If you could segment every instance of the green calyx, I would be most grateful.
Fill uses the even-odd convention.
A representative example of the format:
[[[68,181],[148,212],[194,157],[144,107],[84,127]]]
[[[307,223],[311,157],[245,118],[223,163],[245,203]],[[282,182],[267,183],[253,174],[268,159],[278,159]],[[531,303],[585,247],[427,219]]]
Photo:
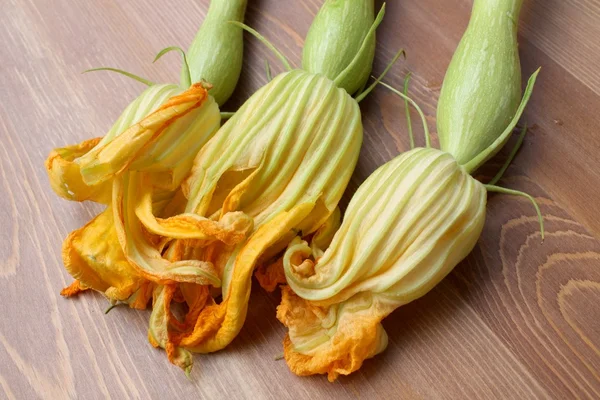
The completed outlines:
[[[353,94],[363,87],[370,76],[375,52],[375,30],[383,18],[385,5],[374,20],[374,0],[326,0],[313,22],[307,35],[303,51],[302,66],[305,71],[316,73],[320,73],[335,81],[338,87],[345,89],[348,93]]]
[[[243,31],[229,21],[243,22],[247,0],[212,0],[205,19],[188,50],[187,57],[189,68],[189,75],[192,83],[204,80],[213,86],[209,93],[213,96],[220,107],[228,100],[237,84],[241,72],[243,53]],[[181,73],[183,82],[187,73],[185,64]]]
[[[438,103],[437,118],[437,126],[441,149],[451,153],[461,165],[468,165],[468,170],[472,171],[492,156],[506,143],[497,141],[516,115],[519,108],[521,93],[521,71],[517,40],[518,17],[523,0],[475,0],[469,25],[455,52],[446,74]],[[496,147],[489,151],[492,144]],[[482,153],[486,153],[484,157],[480,157]]]

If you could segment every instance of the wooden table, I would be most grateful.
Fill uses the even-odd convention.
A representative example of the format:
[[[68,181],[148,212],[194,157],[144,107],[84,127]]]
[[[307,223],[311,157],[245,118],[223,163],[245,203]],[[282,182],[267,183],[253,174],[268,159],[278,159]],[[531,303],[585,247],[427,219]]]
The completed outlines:
[[[99,66],[116,66],[159,81],[176,81],[180,62],[174,53],[155,65],[150,62],[157,51],[169,45],[188,46],[206,11],[208,0],[143,1],[4,0],[0,17],[1,55],[0,160],[0,304],[0,386],[5,398],[253,398],[297,399],[302,398],[600,398],[600,36],[600,0],[526,0],[522,17],[520,42],[524,77],[541,65],[543,69],[524,119],[534,126],[502,185],[530,191],[541,204],[548,232],[542,245],[533,209],[526,200],[502,195],[490,195],[486,226],[477,249],[429,295],[396,311],[384,323],[391,342],[386,352],[370,361],[357,373],[331,384],[323,377],[299,378],[289,372],[284,361],[273,361],[280,352],[284,330],[274,316],[279,297],[254,289],[246,326],[232,345],[222,352],[195,358],[196,366],[189,380],[146,340],[148,313],[119,308],[104,316],[107,301],[99,294],[86,294],[74,300],[62,299],[58,291],[72,281],[63,268],[60,252],[62,239],[101,210],[90,204],[68,203],[52,193],[42,163],[52,148],[103,134],[128,102],[143,88],[138,84],[112,73],[79,74],[82,70]],[[399,87],[406,72],[413,71],[411,94],[424,107],[430,127],[435,131],[435,108],[444,72],[468,19],[471,0],[389,0],[387,15],[378,32],[378,47],[374,71],[379,73],[398,48],[405,47],[409,58],[395,66],[387,81]],[[402,101],[381,87],[362,104],[366,141],[347,196],[379,165],[408,148]],[[246,21],[270,39],[298,66],[304,37],[322,0],[251,0]],[[226,110],[232,110],[264,83],[263,60],[267,57],[276,70],[279,64],[257,40],[248,37],[243,75],[238,90]],[[492,175],[503,159],[497,157],[481,174]]]

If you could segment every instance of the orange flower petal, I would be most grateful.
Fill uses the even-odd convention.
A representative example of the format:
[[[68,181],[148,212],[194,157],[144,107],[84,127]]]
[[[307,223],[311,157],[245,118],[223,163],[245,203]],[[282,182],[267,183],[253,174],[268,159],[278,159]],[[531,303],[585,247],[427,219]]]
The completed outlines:
[[[86,184],[81,177],[80,164],[75,161],[90,151],[100,142],[101,138],[93,138],[95,139],[86,140],[78,144],[52,150],[45,162],[45,167],[48,174],[51,186],[55,193],[64,198],[69,200],[83,202],[81,201],[90,200],[101,203],[106,204],[110,203],[110,185],[105,184],[92,186]]]
[[[142,284],[144,280],[129,263],[122,252],[113,223],[111,207],[109,207],[83,227],[72,232],[65,240],[63,244],[63,260],[66,270],[82,285],[104,293],[108,297],[113,300],[126,301]]]
[[[301,221],[313,210],[314,204],[307,203],[298,205],[289,212],[283,212],[257,230],[239,252],[236,258],[232,273],[224,299],[220,304],[207,306],[200,313],[193,331],[188,334],[181,335],[174,341],[189,350],[203,353],[217,351],[228,345],[239,332],[245,320],[250,293],[252,272],[261,254],[278,240],[282,234],[286,233]]]
[[[260,286],[268,292],[272,292],[276,289],[278,285],[286,283],[285,273],[283,267],[283,258],[281,257],[274,262],[269,264],[262,264],[257,268],[255,272],[255,276],[259,282]]]
[[[70,297],[75,296],[84,291],[90,289],[87,287],[82,287],[82,286],[79,280],[74,280],[71,285],[70,285],[66,287],[61,290],[60,295],[66,297]]]

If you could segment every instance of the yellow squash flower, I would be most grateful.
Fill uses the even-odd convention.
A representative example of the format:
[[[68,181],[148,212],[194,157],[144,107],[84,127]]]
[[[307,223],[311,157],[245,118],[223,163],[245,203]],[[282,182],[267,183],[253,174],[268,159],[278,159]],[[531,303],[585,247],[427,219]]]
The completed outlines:
[[[189,200],[183,215],[165,219],[153,218],[151,213],[142,211],[143,198],[136,204],[126,201],[119,218],[126,222],[124,232],[138,232],[139,238],[144,230],[166,237],[178,239],[167,251],[167,259],[158,258],[159,252],[152,256],[145,252],[149,244],[140,247],[140,241],[125,240],[126,256],[146,273],[165,273],[182,268],[192,270],[196,263],[210,263],[218,272],[222,282],[211,282],[214,287],[221,286],[222,302],[204,307],[188,330],[171,336],[172,342],[184,349],[197,352],[210,352],[223,348],[237,335],[244,321],[248,305],[253,270],[256,264],[282,251],[299,230],[309,234],[317,231],[334,213],[356,163],[362,139],[362,126],[358,104],[345,92],[324,76],[296,70],[280,75],[253,95],[199,152],[190,177],[182,187]],[[122,197],[134,196],[141,187],[129,185]],[[236,227],[241,235],[228,237],[236,230],[227,233],[226,229]],[[156,343],[167,346],[160,338],[153,338]],[[151,330],[162,332],[166,329],[151,326]],[[195,283],[180,276],[177,281]],[[130,218],[136,220],[134,224],[126,225]],[[139,222],[131,216],[141,217]]]
[[[283,291],[282,302],[278,309],[278,317],[289,329],[289,338],[284,342],[285,357],[292,371],[300,375],[328,372],[330,380],[358,369],[365,358],[371,357],[384,349],[387,338],[379,322],[396,308],[425,294],[444,277],[473,249],[485,221],[486,190],[483,185],[474,179],[447,153],[434,149],[417,148],[401,155],[378,169],[362,184],[349,205],[343,223],[328,248],[315,264],[312,250],[305,241],[291,244],[285,254],[283,263],[289,287]]]
[[[149,204],[154,214],[162,216],[178,214],[186,204],[179,190],[180,183],[189,172],[195,154],[220,125],[219,110],[215,103],[222,104],[228,99],[237,83],[241,69],[243,42],[242,31],[228,21],[243,21],[247,0],[216,0],[211,3],[205,19],[184,59],[181,76],[182,85],[157,84],[123,71],[111,68],[96,69],[116,71],[148,85],[147,89],[125,109],[108,133],[104,137],[85,141],[79,144],[53,150],[45,163],[52,187],[57,194],[69,200],[81,201],[89,200],[109,205],[108,209],[82,228],[71,233],[63,245],[63,256],[67,269],[77,280],[62,292],[66,296],[74,295],[85,289],[92,288],[101,291],[112,301],[128,301],[131,307],[144,308],[154,285],[133,267],[125,257],[119,242],[112,209],[114,180],[129,179],[129,172],[143,172],[144,179],[152,180],[144,189],[151,198]],[[161,247],[160,239],[147,235],[147,239],[155,242],[156,249]],[[210,82],[217,87],[190,84],[204,80]],[[178,48],[172,47],[159,52],[157,59],[167,52]]]
[[[177,210],[177,190],[183,178],[190,169],[196,152],[220,126],[220,114],[217,105],[201,84],[196,84],[186,91],[168,99],[166,103],[148,116],[111,139],[102,141],[75,161],[83,187],[96,188],[105,186],[112,187],[115,182],[143,175],[147,181],[144,190],[151,196],[150,207],[159,215],[166,210]],[[63,245],[63,258],[66,268],[79,283],[80,288],[92,288],[102,292],[112,301],[125,301],[145,283],[144,276],[125,257],[118,239],[120,225],[114,223],[114,209],[110,207],[85,226],[71,233]],[[160,243],[155,240],[154,244],[159,248]],[[115,195],[110,188],[107,193]],[[145,232],[144,243],[148,236]]]

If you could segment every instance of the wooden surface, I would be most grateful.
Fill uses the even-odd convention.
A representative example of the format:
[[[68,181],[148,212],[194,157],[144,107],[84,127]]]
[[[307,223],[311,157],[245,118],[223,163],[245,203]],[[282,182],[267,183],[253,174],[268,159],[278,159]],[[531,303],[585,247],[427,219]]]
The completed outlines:
[[[278,297],[254,290],[246,326],[231,346],[220,353],[195,358],[196,365],[190,380],[168,363],[164,354],[148,345],[146,334],[149,313],[119,308],[104,316],[107,301],[99,294],[87,294],[73,301],[61,298],[58,291],[72,280],[63,269],[60,250],[63,237],[95,215],[99,207],[67,202],[52,194],[42,163],[51,148],[101,135],[130,100],[143,89],[137,83],[109,73],[81,75],[81,70],[104,65],[124,68],[157,81],[177,80],[179,61],[175,54],[152,66],[151,61],[158,50],[171,44],[187,47],[204,16],[209,0],[143,1],[3,0],[0,16],[1,57],[0,156],[1,189],[0,196],[0,398],[227,398],[278,399],[317,398],[600,398],[600,390],[600,96],[600,0],[526,0],[522,17],[520,43],[524,75],[541,65],[543,69],[524,119],[535,125],[502,185],[529,191],[537,197],[546,219],[547,239],[541,244],[533,210],[527,200],[491,194],[487,222],[477,249],[429,295],[396,311],[384,323],[391,343],[385,353],[367,362],[359,372],[331,384],[323,377],[300,378],[291,374],[283,361],[273,361],[280,352],[284,329],[274,318]],[[435,130],[435,107],[445,69],[468,20],[471,0],[389,0],[387,15],[379,30],[375,72],[379,72],[399,47],[407,49],[408,59],[396,65],[387,81],[399,86],[406,71],[413,71],[411,95],[424,107],[431,128]],[[378,166],[407,148],[406,128],[401,101],[380,87],[362,104],[366,141],[347,196]],[[303,39],[321,0],[251,0],[246,21],[271,39],[295,64],[299,66]],[[234,99],[225,110],[231,110],[265,82],[263,59],[268,57],[277,70],[279,64],[255,39],[247,39],[244,72]],[[481,173],[491,175],[500,162],[497,158]]]

